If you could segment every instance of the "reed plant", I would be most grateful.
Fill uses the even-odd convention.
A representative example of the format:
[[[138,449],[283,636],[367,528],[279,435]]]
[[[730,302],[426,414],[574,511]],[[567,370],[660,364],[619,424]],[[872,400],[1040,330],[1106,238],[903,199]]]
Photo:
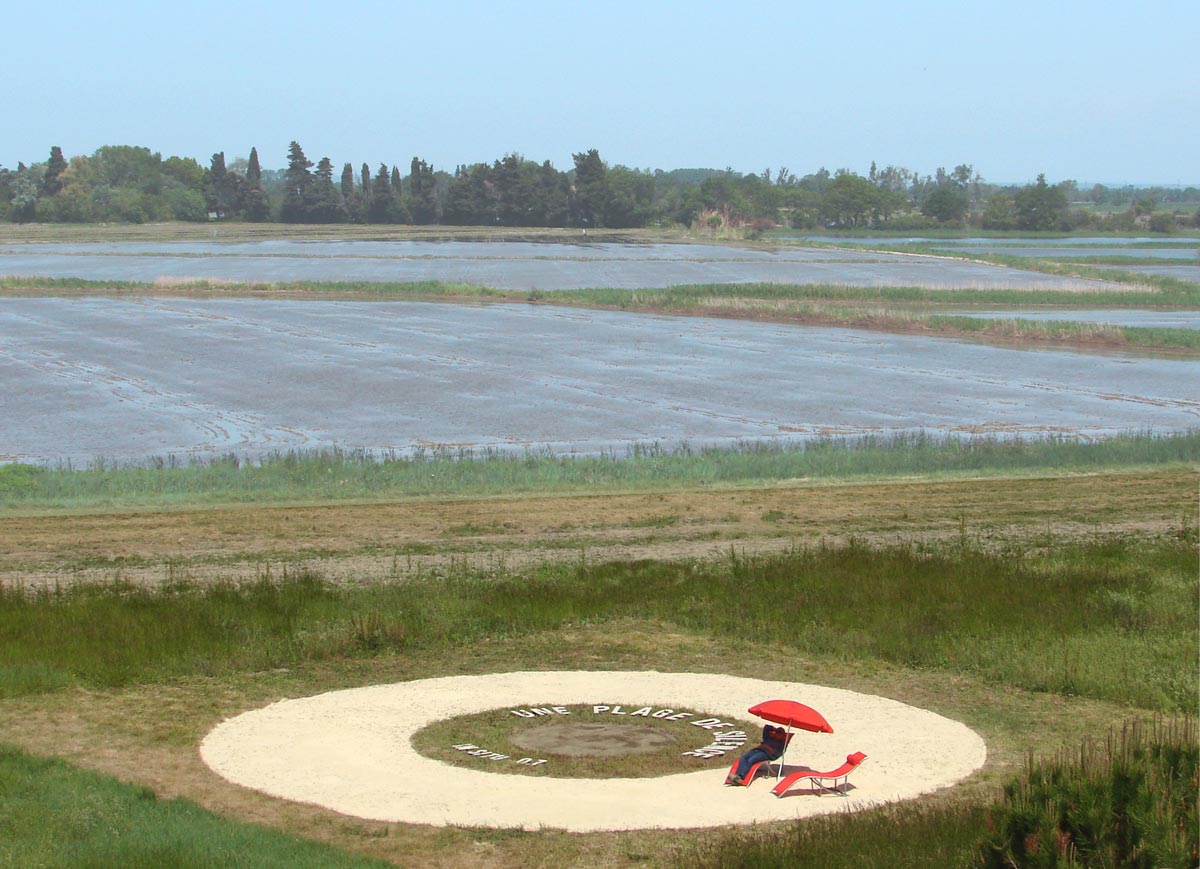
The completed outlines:
[[[1077,749],[1040,760],[1029,758],[1023,776],[1005,788],[1003,800],[988,812],[987,823],[989,833],[980,848],[977,865],[992,869],[1015,866],[1034,867],[1100,866],[1125,867],[1195,867],[1200,859],[1200,818],[1196,812],[1200,747],[1196,719],[1181,718],[1144,723],[1134,720],[1098,739],[1087,740]]]
[[[490,449],[419,448],[407,454],[332,449],[328,450],[273,452],[254,459],[231,454],[209,461],[156,457],[135,464],[95,460],[83,469],[66,462],[50,466],[0,465],[0,510],[70,509],[189,506],[222,503],[278,503],[315,500],[330,502],[531,493],[598,492],[746,484],[803,479],[843,479],[950,474],[1013,474],[1037,470],[1066,471],[1200,462],[1200,429],[1177,433],[1134,432],[1092,442],[1057,435],[1035,439],[993,436],[955,437],[918,432],[854,437],[817,437],[803,440],[743,441],[715,448],[647,441],[593,456],[563,455],[547,449],[518,452]]]

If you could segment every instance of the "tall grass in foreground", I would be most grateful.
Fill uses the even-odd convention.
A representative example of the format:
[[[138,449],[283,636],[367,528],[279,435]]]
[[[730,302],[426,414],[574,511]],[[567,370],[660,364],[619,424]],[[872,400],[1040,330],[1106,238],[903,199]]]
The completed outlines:
[[[967,867],[1006,869],[1013,867],[1191,867],[1197,864],[1197,732],[1195,719],[1178,719],[1145,726],[1133,720],[1101,741],[1085,741],[1079,749],[1040,761],[1030,759],[1025,773],[990,807],[964,803],[928,805],[915,801],[862,813],[820,817],[789,824],[782,830],[742,830],[696,848],[688,860],[695,866],[740,869],[779,867]]]
[[[1039,867],[1076,866],[1167,867],[1196,866],[1200,856],[1200,820],[1197,815],[1197,794],[1200,747],[1195,719],[1155,723],[1148,728],[1137,722],[1128,723],[1120,733],[1110,732],[1104,742],[1088,741],[1076,752],[1061,752],[1056,757],[1035,762],[1031,757],[1021,779],[1005,788],[1004,801],[988,814],[989,835],[981,849],[981,865],[990,869],[1018,866]]]
[[[996,474],[1025,472],[1041,469],[1061,471],[1200,462],[1200,429],[1176,434],[1132,433],[1093,442],[1058,436],[1036,439],[989,437],[940,437],[921,433],[772,442],[754,441],[710,448],[652,443],[630,445],[623,455],[613,451],[597,456],[560,455],[547,450],[516,453],[493,450],[420,450],[408,456],[339,450],[273,453],[251,462],[234,455],[207,462],[157,458],[135,466],[96,461],[89,467],[0,465],[0,506],[19,509],[194,505],[213,503],[368,500],[434,496],[449,497],[751,484],[800,479],[846,479],[963,473]]]
[[[391,864],[356,857],[340,850],[253,825],[223,819],[184,799],[159,800],[150,789],[122,783],[111,777],[79,769],[61,761],[35,758],[18,750],[0,746],[0,865],[11,867],[121,867],[125,869],[168,869],[172,867],[277,867],[281,869],[340,867],[383,867]]]
[[[69,685],[111,687],[190,675],[254,671],[322,660],[404,654],[616,620],[651,621],[702,636],[730,639],[749,637],[814,659],[873,661],[970,675],[990,684],[1094,698],[1159,710],[1195,709],[1198,702],[1196,528],[1153,539],[1110,536],[1073,544],[1049,541],[1035,550],[1022,543],[984,552],[965,541],[927,546],[819,546],[781,554],[707,561],[554,564],[515,574],[458,570],[398,582],[336,587],[309,573],[290,574],[283,581],[199,588],[180,583],[153,590],[119,584],[31,592],[0,587],[0,697],[49,691]],[[514,666],[538,666],[542,661],[514,661]]]

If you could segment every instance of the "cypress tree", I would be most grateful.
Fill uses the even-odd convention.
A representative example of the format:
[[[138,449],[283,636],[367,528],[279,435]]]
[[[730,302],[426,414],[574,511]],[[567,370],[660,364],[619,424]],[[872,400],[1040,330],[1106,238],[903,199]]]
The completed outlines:
[[[401,178],[397,168],[394,164],[391,169],[391,182],[393,203],[390,215],[390,222],[405,224],[412,223],[403,193]]]
[[[437,205],[434,170],[424,161],[414,157],[411,162],[410,187],[410,210],[413,222],[419,224],[429,224],[437,221]]]
[[[370,186],[370,198],[368,208],[368,220],[372,223],[383,223],[390,222],[392,214],[393,200],[387,165],[381,163],[378,171]]]
[[[61,175],[68,165],[64,157],[60,146],[52,146],[43,179],[42,191],[45,195],[52,196],[59,192],[62,188]]]
[[[317,169],[311,187],[311,194],[309,198],[309,219],[322,223],[330,223],[343,222],[346,218],[346,208],[342,197],[333,182],[333,168],[331,160],[323,156],[317,165]]]
[[[256,222],[266,220],[270,212],[270,204],[269,199],[262,185],[260,164],[256,148],[252,147],[248,161],[245,186],[241,200],[241,210],[245,219]]]
[[[285,191],[280,217],[283,222],[302,222],[307,219],[307,205],[306,196],[313,178],[309,170],[313,164],[306,157],[298,142],[292,141],[289,147],[288,167],[285,173]]]
[[[354,172],[351,163],[345,163],[340,177],[340,190],[349,220],[355,221],[360,220],[358,196],[354,188]]]

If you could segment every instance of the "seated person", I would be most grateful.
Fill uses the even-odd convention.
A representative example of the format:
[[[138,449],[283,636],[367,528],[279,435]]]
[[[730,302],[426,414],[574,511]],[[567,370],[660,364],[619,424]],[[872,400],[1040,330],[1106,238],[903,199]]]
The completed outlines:
[[[763,727],[762,742],[742,755],[734,772],[726,778],[725,785],[741,785],[745,776],[753,764],[764,761],[774,760],[780,757],[784,750],[786,743],[786,733],[783,728],[767,724]]]

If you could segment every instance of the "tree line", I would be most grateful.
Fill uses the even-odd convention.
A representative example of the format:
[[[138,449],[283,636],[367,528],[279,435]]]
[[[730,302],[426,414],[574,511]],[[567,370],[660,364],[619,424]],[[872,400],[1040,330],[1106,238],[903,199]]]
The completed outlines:
[[[0,170],[0,219],[16,222],[280,221],[286,223],[440,224],[539,227],[622,228],[677,224],[713,229],[889,229],[901,231],[951,227],[1030,231],[1172,229],[1200,224],[1199,191],[1195,188],[1109,188],[1099,184],[1084,193],[1072,180],[1051,185],[1041,174],[1032,185],[991,185],[968,163],[926,175],[896,165],[872,166],[865,177],[844,168],[833,173],[824,168],[799,177],[786,168],[754,174],[712,169],[642,170],[606,163],[595,149],[575,153],[567,171],[511,153],[493,162],[457,166],[453,172],[439,170],[415,156],[403,176],[397,164],[344,164],[336,179],[333,161],[325,155],[314,164],[297,141],[290,144],[285,170],[262,170],[256,149],[227,163],[224,152],[213,153],[207,168],[192,158],[163,157],[141,146],[107,146],[67,160],[58,146],[51,147],[47,161]]]

